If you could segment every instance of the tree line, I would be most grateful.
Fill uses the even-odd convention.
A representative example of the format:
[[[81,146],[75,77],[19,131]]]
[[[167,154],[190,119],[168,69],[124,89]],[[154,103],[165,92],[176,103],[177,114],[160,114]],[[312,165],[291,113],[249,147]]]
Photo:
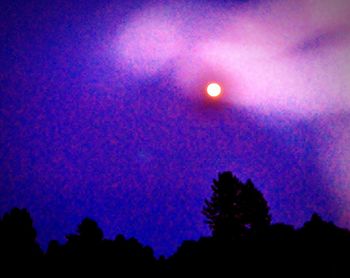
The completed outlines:
[[[198,240],[185,240],[173,255],[167,258],[163,256],[156,258],[151,247],[144,246],[134,238],[127,239],[122,235],[117,235],[114,240],[105,239],[102,230],[94,220],[86,218],[79,224],[75,233],[66,236],[66,242],[62,244],[55,240],[51,240],[45,253],[36,241],[36,234],[30,214],[26,209],[14,208],[0,219],[0,254],[2,269],[12,263],[29,262],[39,271],[47,267],[64,273],[69,267],[87,273],[94,269],[102,273],[127,274],[159,274],[216,273],[227,273],[237,277],[274,275],[315,276],[340,277],[347,269],[348,255],[350,244],[350,231],[338,227],[331,222],[324,221],[316,212],[299,230],[284,223],[271,224],[271,217],[267,201],[250,179],[244,183],[230,172],[219,173],[218,178],[213,180],[211,197],[204,201],[203,214],[212,232],[211,236],[203,237]]]

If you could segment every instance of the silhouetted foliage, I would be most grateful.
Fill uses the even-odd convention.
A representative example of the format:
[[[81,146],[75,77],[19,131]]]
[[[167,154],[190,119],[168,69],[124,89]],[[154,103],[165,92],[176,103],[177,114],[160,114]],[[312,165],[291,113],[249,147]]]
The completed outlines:
[[[213,232],[212,237],[203,237],[198,240],[185,240],[175,253],[169,258],[161,256],[157,261],[151,248],[143,245],[134,238],[127,239],[122,235],[117,235],[114,240],[104,239],[102,230],[94,220],[86,218],[79,224],[75,233],[66,236],[67,241],[62,244],[55,240],[50,241],[46,254],[43,255],[36,241],[36,235],[31,218],[27,210],[14,208],[0,219],[0,258],[8,258],[18,265],[19,259],[29,260],[35,258],[43,270],[48,266],[58,275],[65,275],[73,270],[80,276],[90,275],[92,271],[97,271],[100,277],[125,273],[129,276],[143,274],[152,275],[161,274],[165,277],[173,275],[203,274],[224,275],[239,277],[287,276],[304,277],[348,277],[343,273],[348,273],[348,255],[342,255],[350,249],[350,232],[322,219],[319,215],[315,214],[299,229],[282,223],[270,224],[269,209],[266,200],[249,179],[245,184],[240,181],[229,172],[219,174],[219,180],[214,180],[213,193],[210,200],[206,200],[203,211]],[[0,260],[3,264],[7,260]],[[1,264],[3,272],[5,267]]]
[[[226,240],[236,239],[240,239],[252,234],[256,234],[267,228],[271,220],[269,213],[269,208],[266,201],[260,191],[257,189],[249,179],[244,185],[237,177],[233,176],[231,172],[219,173],[219,180],[214,179],[212,187],[213,193],[210,200],[205,200],[205,205],[203,212],[212,231],[214,237]]]
[[[77,230],[78,234],[71,234],[66,236],[68,241],[64,247],[64,251],[67,256],[77,257],[79,258],[90,259],[99,258],[101,252],[103,235],[102,231],[94,220],[86,218],[78,226]]]
[[[93,243],[100,242],[103,238],[103,234],[102,230],[98,227],[97,223],[93,220],[86,217],[78,227],[78,232],[81,240],[85,242]]]
[[[274,224],[270,226],[265,234],[265,238],[268,240],[275,241],[295,241],[296,239],[296,234],[295,230],[293,226],[280,223],[276,224]]]
[[[107,273],[115,270],[116,266],[119,271],[126,271],[130,274],[145,273],[152,273],[156,271],[156,260],[152,250],[149,246],[144,247],[134,238],[127,239],[123,236],[119,235],[113,240],[104,239],[102,231],[94,220],[86,218],[78,225],[77,234],[70,234],[66,236],[67,242],[62,245],[57,241],[51,241],[48,248],[47,257],[49,263],[58,267],[57,261],[64,261],[64,265],[75,268],[79,266],[83,270],[88,274],[88,269],[93,269],[99,266],[99,272]],[[85,266],[88,261],[89,267]]]
[[[301,239],[308,241],[324,241],[322,242],[331,241],[343,241],[350,238],[350,233],[348,230],[337,227],[331,222],[324,221],[318,214],[314,213],[311,218],[310,221],[306,222],[299,232]]]
[[[22,209],[14,208],[8,213],[6,213],[0,221],[0,252],[1,257],[5,258],[9,258],[13,257],[18,258],[28,258],[39,257],[41,254],[41,250],[39,246],[36,241],[36,232],[33,226],[33,223],[29,213],[26,209]]]

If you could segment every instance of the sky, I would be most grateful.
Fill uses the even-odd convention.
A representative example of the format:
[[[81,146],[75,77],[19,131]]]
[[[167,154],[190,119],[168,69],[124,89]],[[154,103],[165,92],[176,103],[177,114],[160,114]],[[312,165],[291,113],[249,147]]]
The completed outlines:
[[[315,212],[342,227],[350,228],[350,25],[350,2],[343,0],[197,1],[44,1],[4,1],[0,4],[0,215],[16,206],[28,208],[33,218],[40,242],[45,249],[50,238],[64,242],[64,235],[74,232],[84,216],[96,219],[108,239],[120,234],[139,239],[141,243],[152,246],[157,254],[171,255],[184,239],[195,239],[211,234],[201,213],[205,199],[211,195],[210,185],[219,172],[231,171],[244,181],[250,178],[263,193],[271,209],[272,220],[300,226]],[[204,89],[211,82],[217,82],[223,88],[219,98],[208,97]]]

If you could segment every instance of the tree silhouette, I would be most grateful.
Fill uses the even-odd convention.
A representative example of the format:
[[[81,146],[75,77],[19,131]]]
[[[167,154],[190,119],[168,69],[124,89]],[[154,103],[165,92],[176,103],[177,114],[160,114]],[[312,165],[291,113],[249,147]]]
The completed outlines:
[[[82,241],[91,242],[100,242],[103,238],[103,233],[96,222],[93,220],[89,218],[85,218],[82,222],[78,227],[78,232]]]
[[[160,274],[164,276],[192,274],[201,275],[233,275],[239,277],[285,276],[287,270],[289,276],[326,277],[347,277],[349,256],[344,254],[350,250],[350,231],[336,226],[334,223],[325,221],[316,213],[300,228],[296,230],[293,226],[280,223],[271,225],[268,205],[262,194],[249,179],[245,184],[230,172],[224,172],[218,174],[218,179],[213,181],[211,198],[205,200],[203,211],[212,230],[213,237],[202,237],[197,240],[185,240],[175,253],[168,258],[162,257],[156,260],[152,248],[143,245],[135,238],[126,238],[122,235],[116,236],[114,240],[104,238],[103,231],[93,219],[85,218],[78,226],[75,233],[66,236],[67,241],[61,245],[56,239],[51,241],[44,255],[36,241],[36,234],[29,212],[25,209],[14,208],[0,219],[0,263],[2,272],[14,274],[19,268],[12,268],[13,264],[32,263],[30,268],[26,268],[26,273],[32,273],[37,276],[48,269],[54,270],[56,274],[66,275],[72,270],[81,276],[85,276],[97,271],[101,277],[112,274],[147,275],[152,277]]]
[[[213,193],[210,200],[206,199],[203,213],[206,217],[214,238],[226,240],[239,239],[256,234],[267,228],[271,220],[267,203],[262,194],[254,185],[250,179],[245,184],[242,182],[230,172],[219,173],[218,181],[214,179],[212,187]]]
[[[5,214],[3,218],[0,222],[0,256],[4,258],[5,257],[13,257],[20,258],[37,257],[41,255],[41,250],[39,246],[36,241],[36,232],[33,226],[33,222],[29,213],[26,209],[22,209],[14,208],[10,212]]]
[[[78,226],[77,230],[78,234],[70,234],[66,236],[68,240],[66,245],[64,246],[65,252],[68,256],[90,258],[96,258],[100,256],[103,236],[103,232],[95,221],[89,218],[85,218]]]
[[[350,238],[350,233],[348,230],[337,227],[334,223],[323,220],[319,214],[314,213],[309,221],[307,221],[304,225],[299,231],[299,235],[302,240],[311,242],[312,241],[320,241],[324,242],[335,241],[339,241],[344,242]]]

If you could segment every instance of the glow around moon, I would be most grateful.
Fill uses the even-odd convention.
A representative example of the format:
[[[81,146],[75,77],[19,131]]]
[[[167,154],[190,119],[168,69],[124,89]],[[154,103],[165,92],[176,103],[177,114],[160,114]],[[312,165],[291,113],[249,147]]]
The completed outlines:
[[[208,95],[212,97],[216,97],[220,95],[222,90],[221,91],[221,86],[219,84],[215,83],[210,83],[207,87],[207,91]]]

